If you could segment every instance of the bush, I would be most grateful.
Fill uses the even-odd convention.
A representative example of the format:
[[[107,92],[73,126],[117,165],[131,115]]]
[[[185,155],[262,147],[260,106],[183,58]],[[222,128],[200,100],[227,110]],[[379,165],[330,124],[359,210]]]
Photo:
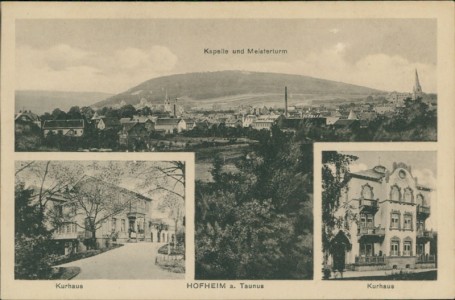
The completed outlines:
[[[178,246],[174,248],[174,246],[171,242],[170,247],[171,252],[170,255],[185,255],[185,250],[183,246],[184,245],[176,245]],[[164,245],[158,249],[158,253],[168,255],[168,251],[169,247],[167,246],[170,244],[165,244],[167,245]]]
[[[331,276],[331,272],[330,268],[324,268],[323,271],[323,279],[329,279]]]
[[[33,238],[22,236],[16,236],[15,243],[15,279],[40,279],[47,278],[51,272],[51,265],[50,258],[47,254],[48,251],[47,242],[43,237],[39,236]]]
[[[161,261],[157,260],[156,263],[159,266],[164,269],[174,273],[185,273],[185,261],[183,260],[163,260]]]

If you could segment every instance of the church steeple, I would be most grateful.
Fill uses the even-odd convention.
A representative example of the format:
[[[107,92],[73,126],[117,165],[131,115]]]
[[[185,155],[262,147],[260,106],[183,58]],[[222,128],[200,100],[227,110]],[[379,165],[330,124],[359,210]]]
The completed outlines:
[[[165,92],[164,107],[164,111],[167,112],[171,112],[172,110],[170,100],[169,96],[168,98],[168,93],[166,88]]]
[[[422,89],[419,81],[419,77],[418,74],[417,69],[415,69],[415,82],[413,90],[413,98],[414,100],[418,98],[422,93]]]

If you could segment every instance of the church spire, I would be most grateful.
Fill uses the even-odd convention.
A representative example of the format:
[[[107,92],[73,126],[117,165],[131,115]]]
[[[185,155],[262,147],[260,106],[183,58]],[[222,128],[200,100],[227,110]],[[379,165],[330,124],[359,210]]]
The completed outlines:
[[[413,90],[413,98],[414,100],[421,96],[422,92],[422,89],[419,80],[419,78],[418,73],[416,68],[415,70],[415,82]]]

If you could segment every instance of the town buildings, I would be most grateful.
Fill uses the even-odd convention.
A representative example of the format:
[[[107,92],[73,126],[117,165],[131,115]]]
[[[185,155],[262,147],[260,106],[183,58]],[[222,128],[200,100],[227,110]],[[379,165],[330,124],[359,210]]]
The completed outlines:
[[[349,230],[336,230],[335,235],[331,242],[333,246],[328,265],[339,265],[339,260],[344,261],[345,269],[354,271],[398,269],[432,268],[436,267],[436,250],[434,245],[436,233],[428,229],[426,222],[431,212],[431,203],[435,201],[431,188],[421,185],[417,178],[413,176],[411,167],[403,163],[394,163],[391,170],[379,165],[367,170],[351,173],[346,186],[341,190],[340,208],[336,216],[344,216],[348,209],[358,217],[357,222],[351,222]]]
[[[340,101],[325,101],[318,105],[298,103],[288,103],[287,87],[284,88],[284,98],[280,95],[276,97],[281,103],[270,108],[261,104],[255,105],[243,104],[223,110],[216,105],[211,111],[203,106],[185,110],[182,104],[184,98],[171,100],[167,95],[161,105],[153,105],[144,97],[135,106],[138,110],[121,111],[113,109],[101,108],[91,114],[81,114],[81,119],[67,120],[48,120],[59,116],[43,115],[44,121],[29,111],[21,112],[16,115],[16,134],[26,136],[19,145],[24,149],[34,148],[31,145],[47,137],[51,133],[67,137],[86,137],[86,139],[71,139],[72,144],[60,143],[69,148],[77,147],[78,151],[95,151],[121,148],[136,151],[155,149],[153,145],[156,139],[167,139],[166,135],[178,135],[183,132],[195,130],[200,132],[186,136],[208,135],[203,131],[211,130],[215,135],[219,127],[221,132],[226,128],[247,128],[270,131],[275,124],[283,131],[295,132],[303,127],[322,128],[328,132],[333,131],[347,132],[364,128],[375,128],[389,119],[393,119],[404,110],[404,99],[416,99],[422,96],[424,102],[428,104],[429,110],[435,110],[437,106],[437,95],[424,95],[416,69],[413,93],[380,93],[362,98]]]

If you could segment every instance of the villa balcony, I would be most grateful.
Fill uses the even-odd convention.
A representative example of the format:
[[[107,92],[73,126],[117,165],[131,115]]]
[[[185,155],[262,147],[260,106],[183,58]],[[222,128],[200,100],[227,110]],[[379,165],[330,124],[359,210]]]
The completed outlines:
[[[364,226],[360,226],[359,228],[358,226],[358,237],[359,241],[361,240],[375,242],[379,242],[383,240],[385,236],[385,228],[375,227],[371,226],[371,227]]]
[[[373,199],[359,199],[359,208],[361,212],[370,213],[371,213],[375,214],[378,210],[378,205],[377,200]]]
[[[431,255],[425,254],[427,255],[422,254],[417,256],[417,263],[435,263],[436,261],[436,255]]]
[[[356,256],[355,259],[355,264],[360,265],[384,265],[385,263],[385,256]]]
[[[131,211],[127,213],[127,215],[128,219],[133,220],[137,219],[135,218],[140,218],[145,216],[145,211],[137,210],[133,210],[135,211]]]
[[[430,207],[426,206],[418,205],[417,208],[417,213],[418,219],[425,219],[429,217],[430,215]]]
[[[433,238],[434,240],[434,233],[435,232],[421,229],[418,229],[416,233],[416,238],[421,242],[427,242],[432,240]]]
[[[83,238],[85,237],[85,232],[68,232],[66,233],[54,233],[53,235],[53,239],[56,240],[65,240]]]

